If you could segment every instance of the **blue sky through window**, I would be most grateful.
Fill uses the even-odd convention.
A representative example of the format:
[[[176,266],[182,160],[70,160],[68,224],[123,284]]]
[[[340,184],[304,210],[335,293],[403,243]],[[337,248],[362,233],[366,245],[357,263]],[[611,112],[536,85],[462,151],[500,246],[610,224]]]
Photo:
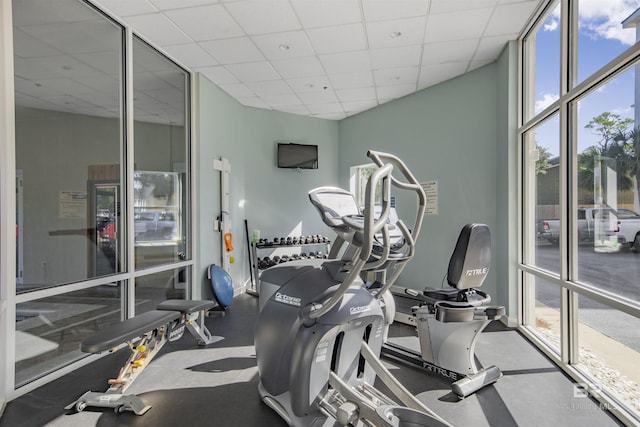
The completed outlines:
[[[622,22],[640,6],[640,0],[579,0],[579,14],[578,51],[578,82],[583,81],[634,43],[636,38],[635,28],[622,28]],[[606,111],[617,114],[624,118],[634,118],[634,91],[640,89],[635,87],[634,79],[635,71],[631,69],[609,82],[581,100],[578,111],[578,135],[579,151],[597,143],[598,138],[591,130],[583,128],[591,119]],[[560,39],[559,6],[546,20],[536,34],[536,55],[535,112],[539,112],[558,99],[559,90]],[[545,147],[543,131],[537,134],[538,144]],[[556,147],[548,147],[554,156],[559,154]]]

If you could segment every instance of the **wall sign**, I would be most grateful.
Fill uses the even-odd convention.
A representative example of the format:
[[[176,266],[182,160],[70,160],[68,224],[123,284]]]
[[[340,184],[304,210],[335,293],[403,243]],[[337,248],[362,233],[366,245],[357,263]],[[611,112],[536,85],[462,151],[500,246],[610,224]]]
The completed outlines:
[[[434,181],[428,181],[421,183],[421,185],[425,193],[426,197],[426,206],[425,215],[438,215],[438,181],[436,180]]]
[[[60,191],[59,196],[59,218],[86,218],[87,200],[87,191]]]

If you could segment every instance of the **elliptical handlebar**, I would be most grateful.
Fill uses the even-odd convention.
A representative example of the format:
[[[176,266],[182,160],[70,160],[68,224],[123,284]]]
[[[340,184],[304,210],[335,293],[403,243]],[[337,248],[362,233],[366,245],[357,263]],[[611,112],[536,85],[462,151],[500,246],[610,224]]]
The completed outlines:
[[[380,232],[386,224],[390,214],[391,206],[390,200],[391,188],[389,178],[392,178],[393,164],[380,165],[377,170],[373,172],[367,183],[365,191],[364,221],[363,244],[359,258],[367,262],[373,250],[373,242],[376,234]],[[375,219],[375,199],[378,183],[381,183],[381,211],[379,217]]]
[[[348,215],[342,216],[342,222],[349,227],[362,234],[362,245],[359,249],[358,256],[347,275],[334,294],[323,304],[312,303],[307,308],[307,314],[310,319],[317,319],[331,310],[342,298],[349,288],[359,276],[373,250],[373,242],[375,234],[380,232],[385,226],[391,209],[390,198],[390,179],[393,169],[393,164],[386,164],[379,167],[368,180],[365,192],[365,207],[363,216]],[[382,210],[378,218],[375,217],[375,194],[379,182],[382,192],[381,198]]]
[[[390,176],[392,184],[396,187],[402,189],[416,192],[418,199],[418,209],[412,233],[413,241],[417,240],[421,227],[426,207],[426,196],[422,187],[418,181],[402,160],[393,154],[370,150],[366,154],[374,163],[380,167],[386,164],[391,164],[395,166],[407,181],[402,181],[392,175]]]

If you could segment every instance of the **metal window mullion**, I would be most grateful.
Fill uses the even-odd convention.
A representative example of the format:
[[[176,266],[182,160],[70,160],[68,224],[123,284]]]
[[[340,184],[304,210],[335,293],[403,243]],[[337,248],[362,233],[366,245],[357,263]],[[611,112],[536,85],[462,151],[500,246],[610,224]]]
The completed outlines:
[[[191,105],[190,115],[191,133],[191,166],[189,170],[191,175],[191,201],[189,205],[192,210],[190,215],[191,219],[190,234],[191,232],[191,260],[193,261],[191,267],[191,278],[192,298],[197,299],[202,298],[202,290],[201,286],[195,286],[197,281],[192,279],[196,276],[195,271],[203,271],[201,264],[200,233],[196,233],[195,229],[200,227],[200,197],[195,197],[201,193],[201,188],[198,178],[200,171],[199,164],[197,160],[201,149],[200,142],[200,117],[199,119],[200,109],[197,107],[200,103],[200,76],[192,75],[190,90],[192,94],[190,105]]]
[[[186,298],[190,299],[201,298],[201,290],[196,288],[196,284],[193,279],[194,275],[193,263],[194,259],[196,234],[194,230],[196,222],[195,209],[194,204],[196,183],[195,174],[193,170],[195,163],[194,135],[195,123],[193,112],[195,108],[194,74],[191,72],[186,72],[185,80],[186,84],[185,91],[185,116],[186,157],[186,166],[185,164],[187,183],[185,196],[187,202],[183,204],[188,210],[188,224],[183,232],[187,242],[188,242],[184,249],[187,256],[186,259],[191,261],[191,267],[185,267],[185,273],[188,285]]]
[[[0,345],[3,349],[5,355],[0,363],[0,413],[7,399],[12,395],[15,384],[15,335],[16,325],[15,321],[16,269],[16,249],[15,214],[16,210],[15,175],[15,102],[14,79],[12,6],[11,0],[0,0],[0,97],[2,104],[0,108],[0,171],[2,175],[0,179],[0,205],[2,209],[0,228],[3,243],[0,248]]]
[[[135,163],[134,154],[134,123],[133,78],[133,34],[131,28],[126,27],[124,53],[124,68],[125,74],[124,78],[125,120],[125,186],[125,202],[126,222],[126,261],[128,280],[124,281],[124,290],[125,294],[123,312],[127,318],[135,315],[135,280],[133,274],[135,270],[135,238],[134,215],[135,211],[134,176]]]
[[[561,216],[564,220],[564,228],[561,224],[561,233],[562,243],[560,247],[561,267],[561,278],[563,282],[572,282],[576,277],[578,270],[577,244],[578,240],[577,195],[577,145],[574,131],[577,119],[573,105],[569,103],[567,94],[573,87],[577,79],[577,34],[578,0],[563,0],[561,4],[560,61],[560,158],[562,159],[560,171],[560,184]],[[571,364],[576,360],[578,348],[577,330],[578,326],[577,317],[577,293],[566,287],[561,287],[561,335],[560,356],[563,363]]]

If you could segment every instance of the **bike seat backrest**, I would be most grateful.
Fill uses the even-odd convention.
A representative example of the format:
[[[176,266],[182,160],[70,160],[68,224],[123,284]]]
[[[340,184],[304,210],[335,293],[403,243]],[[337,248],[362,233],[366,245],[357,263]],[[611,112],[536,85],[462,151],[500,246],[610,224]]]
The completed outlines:
[[[447,280],[449,285],[457,289],[467,289],[481,287],[489,271],[491,260],[491,241],[490,230],[488,226],[484,224],[468,224],[463,227],[459,236],[448,267]]]
[[[319,212],[324,223],[333,229],[337,229],[343,231],[349,228],[343,219],[346,216],[351,216],[360,214],[355,198],[351,193],[343,189],[336,187],[321,187],[313,190],[309,193],[309,197],[312,204]]]

